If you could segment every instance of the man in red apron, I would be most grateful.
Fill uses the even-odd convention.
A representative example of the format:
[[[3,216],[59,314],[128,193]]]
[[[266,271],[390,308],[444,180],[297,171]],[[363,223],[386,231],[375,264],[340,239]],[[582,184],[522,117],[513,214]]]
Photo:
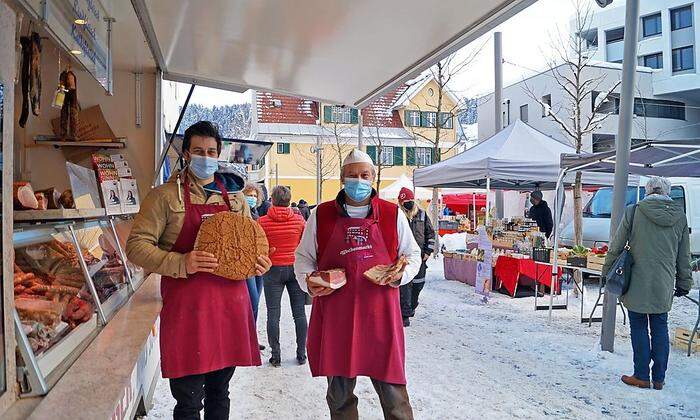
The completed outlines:
[[[406,387],[404,338],[398,286],[407,283],[416,275],[421,263],[421,251],[414,239],[407,219],[395,204],[379,199],[372,186],[376,172],[370,156],[359,150],[354,150],[343,160],[341,180],[344,186],[334,201],[322,203],[311,213],[300,244],[296,251],[295,273],[302,289],[307,291],[314,297],[308,332],[307,349],[312,376],[326,376],[328,380],[327,401],[332,419],[358,419],[357,398],[353,392],[357,376],[369,376],[381,402],[384,418],[389,419],[412,419],[413,415]],[[364,277],[363,272],[377,265],[394,263],[400,255],[405,255],[409,262],[404,271],[382,285],[377,285]],[[342,288],[335,290],[307,283],[308,274],[316,270],[336,269],[345,268],[347,282]]]
[[[228,419],[230,406],[228,387],[236,366],[259,366],[261,362],[252,309],[245,280],[233,281],[212,274],[218,264],[215,256],[209,253],[193,250],[195,240],[203,218],[214,213],[226,211],[237,211],[250,215],[242,193],[243,179],[234,173],[218,173],[218,158],[221,148],[221,139],[217,129],[209,122],[201,121],[186,129],[183,144],[183,154],[188,169],[174,175],[171,181],[151,191],[143,202],[127,243],[127,254],[130,260],[150,271],[161,274],[161,292],[163,303],[160,319],[161,366],[163,377],[170,379],[170,388],[176,403],[173,415],[175,419],[199,419],[203,407],[205,419]],[[272,265],[268,256],[258,256],[257,275],[265,273]]]

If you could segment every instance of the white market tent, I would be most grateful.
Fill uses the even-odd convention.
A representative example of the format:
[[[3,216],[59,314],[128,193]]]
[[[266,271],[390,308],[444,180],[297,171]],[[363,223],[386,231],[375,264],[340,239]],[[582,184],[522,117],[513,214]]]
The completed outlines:
[[[518,190],[555,189],[560,171],[559,164],[561,155],[575,153],[574,148],[550,137],[519,120],[517,120],[498,133],[473,147],[455,156],[430,166],[417,169],[414,173],[414,184],[418,187],[486,188],[491,189]],[[607,185],[612,184],[612,176],[591,174],[584,176],[584,184]],[[573,182],[573,173],[565,181]]]
[[[413,182],[409,177],[404,174],[402,174],[396,181],[389,185],[380,189],[379,194],[380,198],[388,200],[396,200],[401,189],[405,187],[413,191],[416,199],[423,200],[430,200],[432,197],[432,192],[430,189],[419,187],[414,187]]]

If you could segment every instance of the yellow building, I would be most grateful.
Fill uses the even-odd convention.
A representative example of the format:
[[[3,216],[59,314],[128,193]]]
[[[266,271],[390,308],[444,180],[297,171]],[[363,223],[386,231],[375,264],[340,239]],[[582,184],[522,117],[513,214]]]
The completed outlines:
[[[341,187],[339,179],[340,163],[347,153],[358,144],[358,120],[362,117],[363,133],[363,149],[372,156],[378,169],[379,189],[392,183],[403,174],[411,177],[416,167],[429,165],[437,161],[435,142],[439,138],[440,160],[455,154],[457,138],[457,125],[458,99],[446,89],[441,92],[434,78],[427,76],[405,84],[376,100],[360,113],[357,109],[266,92],[256,92],[254,99],[256,110],[253,114],[253,139],[275,143],[266,158],[257,180],[264,183],[268,190],[278,184],[290,187],[294,202],[303,199],[313,205],[317,200],[317,188],[320,184],[322,202],[333,199]]]

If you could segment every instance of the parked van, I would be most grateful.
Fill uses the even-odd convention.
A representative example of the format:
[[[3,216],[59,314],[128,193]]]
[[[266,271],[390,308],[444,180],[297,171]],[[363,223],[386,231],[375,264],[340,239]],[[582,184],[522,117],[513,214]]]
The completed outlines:
[[[606,187],[598,190],[583,209],[583,245],[589,248],[598,245],[609,242],[610,219],[612,208],[612,188]],[[672,186],[670,195],[673,200],[682,205],[687,217],[690,230],[690,244],[691,254],[696,258],[700,256],[700,178],[668,178]],[[628,187],[626,199],[626,205],[630,205],[644,198],[645,192],[644,185],[646,181],[643,177],[640,181],[640,187]],[[563,228],[560,241],[563,246],[570,247],[574,245],[573,220]]]

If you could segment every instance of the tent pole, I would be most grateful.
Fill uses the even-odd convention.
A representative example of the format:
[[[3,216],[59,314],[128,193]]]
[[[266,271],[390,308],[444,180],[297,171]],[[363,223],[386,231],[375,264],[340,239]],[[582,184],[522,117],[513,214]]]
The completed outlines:
[[[193,83],[191,86],[182,108],[178,117],[176,124],[173,129],[167,144],[163,150],[156,168],[154,178],[152,184],[153,188],[158,185],[158,181],[161,174],[161,170],[166,159],[169,150],[180,126],[183,118],[187,110],[189,102],[193,92],[196,85]]]
[[[475,194],[477,194],[473,192],[472,195],[472,214],[473,226],[473,230],[476,230],[477,226],[476,223],[477,223],[476,212],[476,203]]]
[[[487,177],[486,180],[486,207],[485,224],[488,225],[490,221],[490,195],[491,197],[490,188],[490,177]]]
[[[553,304],[553,299],[555,288],[555,282],[557,278],[558,268],[558,250],[560,230],[559,228],[560,218],[560,208],[564,202],[560,198],[560,190],[563,184],[563,179],[566,173],[566,170],[561,170],[557,182],[555,190],[554,209],[555,209],[554,220],[554,239],[553,248],[554,260],[550,282],[550,298],[548,314],[548,322],[550,322],[551,324]],[[536,289],[536,294],[538,293]]]

